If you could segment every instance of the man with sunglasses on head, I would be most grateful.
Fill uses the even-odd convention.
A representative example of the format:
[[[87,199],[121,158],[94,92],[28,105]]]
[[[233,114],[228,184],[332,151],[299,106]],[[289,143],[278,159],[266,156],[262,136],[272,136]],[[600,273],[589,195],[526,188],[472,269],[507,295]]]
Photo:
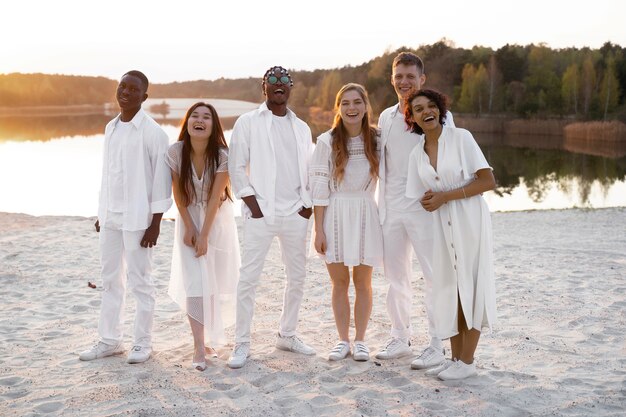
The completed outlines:
[[[251,325],[253,316],[256,290],[262,272],[265,259],[274,237],[278,237],[286,272],[286,282],[283,299],[283,306],[276,343],[278,349],[309,355],[315,355],[314,349],[304,343],[296,334],[299,310],[302,300],[305,277],[306,243],[308,220],[312,213],[312,203],[308,182],[308,166],[313,147],[310,127],[286,107],[293,82],[289,72],[283,67],[273,66],[265,74],[261,84],[266,99],[259,108],[243,115],[235,122],[231,138],[229,157],[229,172],[233,189],[237,197],[243,200],[242,211],[244,235],[241,267],[237,293],[237,311],[234,348],[227,365],[232,368],[242,368],[250,354]]]

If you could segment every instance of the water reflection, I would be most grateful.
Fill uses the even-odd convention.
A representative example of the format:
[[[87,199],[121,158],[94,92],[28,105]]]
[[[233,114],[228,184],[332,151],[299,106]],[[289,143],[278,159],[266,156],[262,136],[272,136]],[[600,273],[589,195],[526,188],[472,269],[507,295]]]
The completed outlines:
[[[83,116],[25,117],[0,118],[0,212],[21,212],[36,215],[71,215],[94,216],[96,212],[101,165],[102,132],[111,115],[100,114]],[[616,147],[568,143],[560,136],[511,136],[474,134],[493,168],[498,182],[497,191],[484,194],[492,211],[586,207],[596,208],[626,205],[626,151]],[[187,107],[198,99],[184,99],[159,108],[160,98],[144,106],[164,127],[172,143],[178,137],[178,125]],[[238,107],[217,107],[219,113],[225,115],[226,129],[231,128],[237,116],[233,116],[257,107],[253,102]],[[165,216],[174,217],[174,208]],[[231,131],[224,132],[229,140]]]

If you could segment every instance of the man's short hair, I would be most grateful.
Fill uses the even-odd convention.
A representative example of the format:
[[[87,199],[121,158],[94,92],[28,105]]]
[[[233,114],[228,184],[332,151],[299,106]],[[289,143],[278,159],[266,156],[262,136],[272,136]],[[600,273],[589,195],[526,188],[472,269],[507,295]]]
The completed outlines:
[[[418,67],[417,68],[420,74],[424,74],[424,64],[421,58],[415,54],[411,52],[401,52],[395,57],[393,61],[392,68],[394,68],[398,65],[402,64],[403,65],[410,66],[414,65]]]
[[[129,75],[136,77],[140,79],[145,89],[145,91],[147,91],[149,86],[149,82],[147,76],[140,71],[136,70],[133,70],[126,72],[122,77]]]

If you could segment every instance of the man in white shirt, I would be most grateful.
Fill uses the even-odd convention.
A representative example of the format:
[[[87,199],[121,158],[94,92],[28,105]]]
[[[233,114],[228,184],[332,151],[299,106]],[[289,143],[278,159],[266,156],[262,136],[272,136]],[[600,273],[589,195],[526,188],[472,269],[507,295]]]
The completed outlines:
[[[237,294],[236,343],[227,365],[232,368],[241,368],[250,354],[250,334],[254,308],[256,288],[262,272],[265,259],[274,237],[278,237],[286,272],[286,282],[283,299],[283,308],[276,343],[276,348],[313,356],[316,352],[296,335],[299,309],[302,301],[305,276],[306,250],[306,238],[312,203],[308,183],[308,166],[313,147],[311,132],[308,126],[286,107],[293,81],[287,70],[277,65],[269,69],[263,77],[262,86],[266,100],[259,108],[243,115],[236,121],[231,137],[229,157],[229,172],[233,189],[237,197],[243,200],[244,236],[241,267]]]
[[[404,102],[412,91],[420,89],[425,80],[424,65],[420,57],[410,52],[403,52],[394,57],[391,81],[398,98],[398,104],[384,110],[379,117],[382,144],[379,171],[379,213],[383,232],[384,252],[384,272],[389,284],[387,299],[387,308],[392,327],[391,338],[383,349],[375,357],[379,359],[392,359],[412,355],[410,344],[411,330],[410,316],[412,307],[411,274],[411,246],[413,247],[424,275],[426,308],[431,338],[430,344],[410,366],[414,369],[423,369],[438,365],[444,361],[444,353],[441,341],[435,337],[432,313],[432,269],[431,265],[433,232],[432,227],[432,214],[424,210],[418,199],[410,199],[405,196],[409,155],[421,137],[408,131],[404,116]],[[444,122],[449,126],[454,126],[452,115],[448,111]]]
[[[103,162],[98,217],[94,227],[100,234],[100,254],[102,283],[103,287],[100,318],[98,327],[100,339],[92,348],[81,353],[79,358],[86,361],[113,355],[123,352],[123,332],[122,328],[126,281],[128,282],[136,300],[136,311],[134,327],[134,345],[128,356],[128,363],[139,363],[148,360],[152,351],[151,335],[155,300],[155,288],[151,276],[151,248],[157,244],[162,215],[171,205],[171,175],[165,161],[169,140],[164,130],[140,108],[147,98],[148,80],[144,74],[138,71],[130,71],[123,75],[117,88],[116,96],[121,113],[106,125],[103,152]]]

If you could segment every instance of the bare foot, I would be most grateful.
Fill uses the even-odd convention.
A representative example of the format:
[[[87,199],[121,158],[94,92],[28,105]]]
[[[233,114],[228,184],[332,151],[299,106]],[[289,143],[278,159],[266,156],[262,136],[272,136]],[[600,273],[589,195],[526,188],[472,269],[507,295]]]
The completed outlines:
[[[217,352],[211,347],[205,347],[205,351],[209,356],[213,358],[217,358],[218,356]]]

